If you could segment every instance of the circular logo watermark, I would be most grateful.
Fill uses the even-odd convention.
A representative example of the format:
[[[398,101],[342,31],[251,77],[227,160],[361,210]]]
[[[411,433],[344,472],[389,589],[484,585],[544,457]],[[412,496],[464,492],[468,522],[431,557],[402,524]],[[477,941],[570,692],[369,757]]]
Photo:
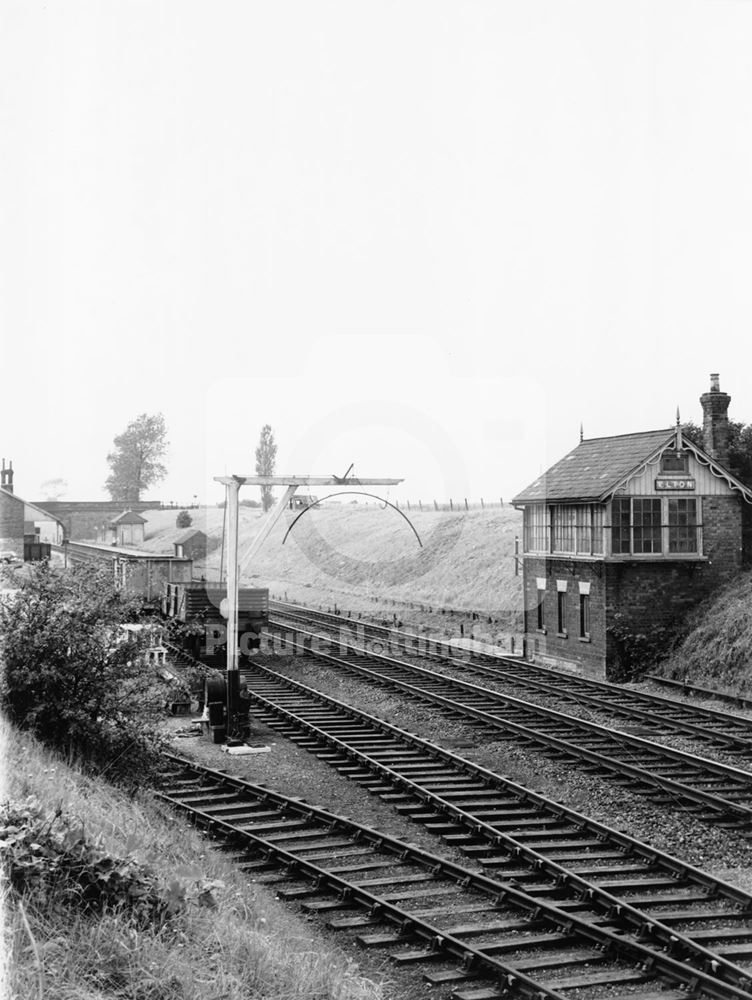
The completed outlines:
[[[358,482],[358,472],[382,478],[393,477],[396,470],[389,468],[376,470],[356,467],[345,484],[317,488],[326,491],[320,499],[351,489],[355,493],[367,493],[375,506],[381,505],[385,516],[399,521],[405,518],[403,540],[369,558],[356,558],[345,551],[346,539],[341,547],[323,534],[316,522],[316,503],[305,511],[287,510],[286,515],[288,528],[287,545],[292,540],[311,563],[332,578],[349,585],[371,580],[385,586],[404,584],[427,574],[440,563],[449,560],[462,535],[464,520],[456,511],[441,511],[426,535],[424,518],[417,518],[390,499],[390,487]],[[333,441],[345,431],[351,436],[359,431],[370,438],[377,433],[382,439],[399,441],[400,455],[409,457],[413,453],[430,462],[443,478],[462,485],[467,479],[464,458],[451,433],[440,423],[406,403],[370,400],[336,406],[308,425],[295,443],[292,453],[292,467],[308,467],[322,449],[322,442]],[[404,476],[409,483],[409,467]]]

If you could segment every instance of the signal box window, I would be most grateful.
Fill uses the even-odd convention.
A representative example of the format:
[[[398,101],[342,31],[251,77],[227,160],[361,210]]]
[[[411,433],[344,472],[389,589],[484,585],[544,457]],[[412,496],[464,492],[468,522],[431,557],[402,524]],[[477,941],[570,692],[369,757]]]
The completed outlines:
[[[565,626],[566,616],[566,591],[559,591],[557,594],[557,633],[563,636],[567,635]]]
[[[633,542],[635,553],[656,553],[662,551],[661,526],[661,499],[634,499],[633,504],[633,529],[634,533]]]
[[[686,452],[666,451],[661,457],[661,472],[673,472],[686,473],[688,470],[688,456]]]
[[[590,640],[590,596],[587,594],[580,594],[580,638]]]
[[[545,632],[544,600],[545,591],[539,589],[538,594],[537,617],[537,627],[538,631]]]
[[[695,498],[673,498],[668,500],[668,520],[669,552],[684,553],[694,553],[698,551],[697,515],[697,503]]]
[[[630,524],[631,500],[627,498],[618,498],[613,500],[612,507],[612,550],[614,554],[629,554],[631,550],[631,528]]]

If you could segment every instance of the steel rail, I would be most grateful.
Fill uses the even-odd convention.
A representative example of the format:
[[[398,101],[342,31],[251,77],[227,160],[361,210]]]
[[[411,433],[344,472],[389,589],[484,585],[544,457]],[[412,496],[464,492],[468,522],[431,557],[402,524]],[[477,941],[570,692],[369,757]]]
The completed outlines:
[[[450,698],[350,659],[335,656],[309,645],[296,644],[294,640],[284,639],[305,653],[382,685],[388,684],[416,698],[441,706],[455,716],[468,716],[491,728],[511,731],[530,742],[548,746],[577,760],[584,759],[604,770],[621,776],[628,774],[641,784],[656,787],[676,798],[707,806],[719,814],[718,819],[728,816],[745,825],[752,825],[752,807],[742,805],[685,783],[662,777],[644,768],[573,743],[463,702],[456,697]],[[508,695],[429,671],[423,668],[348,646],[359,660],[368,660],[401,670],[418,678],[425,678],[434,684],[439,682],[447,688],[485,698],[502,708],[519,708],[532,716],[562,724],[584,736],[596,736],[603,741],[646,753],[670,762],[686,764],[713,777],[723,777],[738,783],[740,793],[752,797],[752,774],[631,735],[616,731],[548,709],[538,707]],[[299,630],[298,634],[314,639],[326,638]]]
[[[745,709],[752,710],[752,700],[725,692],[721,692],[688,683],[684,681],[667,678],[652,674],[645,674],[644,680],[673,689],[679,689],[682,693],[691,695],[695,694],[701,697],[732,703]]]
[[[563,818],[593,833],[598,839],[611,841],[620,848],[640,856],[648,865],[659,864],[675,878],[688,876],[705,890],[717,893],[740,904],[752,914],[752,895],[745,892],[659,850],[542,795],[434,743],[371,714],[333,698],[292,678],[257,664],[253,672],[245,671],[244,675],[252,683],[254,675],[267,679],[334,711],[417,750],[438,761],[443,761],[465,775],[479,778],[488,786],[513,795],[521,801],[529,801],[538,808],[547,809],[553,818]],[[282,704],[255,691],[251,691],[252,696],[272,712],[290,719],[302,728],[312,731],[327,743],[331,741],[346,745],[345,741],[297,715]],[[373,758],[372,762],[375,769],[383,769],[387,766]],[[349,747],[349,753],[355,756],[365,756],[355,747]],[[449,809],[454,808],[451,803],[446,803]]]
[[[681,948],[685,960],[692,956],[702,965],[724,967],[732,982],[749,983],[749,974],[715,953],[696,944],[691,939],[662,923],[659,917],[647,915],[623,898],[615,895],[570,870],[475,815],[447,800],[373,757],[366,751],[352,745],[257,692],[252,692],[253,698],[268,710],[286,719],[324,744],[337,750],[345,759],[355,761],[384,778],[393,786],[409,794],[419,805],[413,812],[430,806],[434,812],[446,815],[466,829],[474,838],[518,861],[523,860],[531,870],[545,875],[560,889],[573,893],[573,898],[586,899],[610,919],[619,919],[635,933],[644,936],[653,935],[663,947],[673,950]],[[710,883],[701,873],[682,863],[666,857],[673,877],[697,875],[701,884],[707,887]],[[395,736],[407,736],[411,745],[420,745],[425,743],[386,723],[380,723]],[[596,829],[598,838],[606,843],[615,831],[588,822],[588,826]],[[732,889],[735,899],[742,899],[752,915],[752,897]],[[547,808],[558,814],[561,807],[541,797]],[[631,847],[630,839],[621,834],[620,844]],[[362,713],[356,712],[368,722],[380,722]],[[438,750],[434,745],[425,744],[427,752]],[[443,751],[440,756],[455,757]]]
[[[513,885],[495,880],[347,819],[222,772],[213,770],[171,754],[170,759],[185,769],[251,795],[264,802],[273,802],[291,812],[319,821],[330,828],[370,842],[378,848],[429,870],[435,875],[447,876],[463,888],[478,889],[491,896],[495,903],[512,904],[537,919],[546,919],[566,935],[576,934],[626,963],[637,963],[677,982],[716,997],[749,997],[749,978],[743,971],[672,932],[669,943],[675,948],[682,944],[682,959],[677,959],[637,941],[630,940],[525,893]],[[268,857],[272,856],[295,872],[302,872],[320,888],[325,885],[390,919],[402,929],[427,941],[432,951],[442,949],[461,961],[466,969],[483,969],[499,979],[504,989],[514,988],[526,995],[558,998],[562,995],[539,983],[449,933],[418,919],[415,913],[410,913],[313,863],[236,824],[181,801],[179,796],[167,792],[159,794],[164,800],[194,816],[197,824],[253,844]],[[685,946],[711,968],[712,975],[701,969],[687,967]],[[726,981],[718,977],[719,972],[729,975],[741,974],[738,983]],[[621,916],[619,901],[614,901],[609,915]],[[656,928],[642,925],[643,934],[654,933]]]
[[[450,645],[443,651],[439,642],[360,620],[356,622],[328,613],[290,606],[294,611],[283,610],[281,615],[289,621],[329,623],[341,630],[355,628],[387,639],[404,648],[406,652],[433,660],[438,660],[464,672],[507,682],[526,688],[555,694],[557,698],[577,704],[586,704],[621,718],[632,718],[653,723],[658,721],[669,729],[725,746],[752,753],[752,721],[720,710],[688,705],[665,696],[648,694],[611,683],[581,677],[536,664],[499,655],[485,656],[481,653],[472,654],[470,659],[458,657]],[[608,696],[634,703],[613,705]],[[685,720],[667,715],[661,709],[687,716]],[[695,689],[709,696],[713,694],[706,689]],[[661,678],[649,676],[648,680],[662,682]],[[709,728],[704,727],[697,719],[706,720]],[[430,646],[433,642],[436,649],[431,653]],[[681,682],[665,682],[681,686]],[[560,684],[566,679],[566,689]],[[745,704],[752,709],[752,701]],[[745,699],[734,699],[743,704]],[[650,709],[658,714],[652,716]],[[724,728],[715,728],[711,723]]]

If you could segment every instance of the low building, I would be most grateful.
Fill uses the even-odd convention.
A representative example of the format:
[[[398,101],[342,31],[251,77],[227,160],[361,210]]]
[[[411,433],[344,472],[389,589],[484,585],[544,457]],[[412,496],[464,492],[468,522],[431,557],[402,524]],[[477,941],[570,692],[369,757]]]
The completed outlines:
[[[24,558],[25,546],[28,553],[30,546],[60,544],[64,536],[64,527],[59,520],[44,510],[18,496],[15,492],[13,482],[14,473],[12,462],[6,467],[4,458],[0,472],[0,551],[14,552],[19,558]]]
[[[7,469],[4,457],[0,474],[0,552],[14,552],[19,558],[23,558],[24,532],[25,515],[24,510],[24,503],[14,494],[12,461]]]
[[[174,540],[174,555],[177,557],[186,557],[195,560],[202,560],[206,558],[208,546],[208,539],[206,534],[202,530],[195,528],[187,528]]]
[[[702,395],[704,448],[687,439],[679,427],[579,441],[579,445],[512,500],[523,512],[523,573],[526,655],[537,662],[571,669],[595,677],[621,677],[630,664],[630,655],[658,650],[693,607],[749,565],[752,518],[752,490],[727,470],[729,435],[727,411],[731,397],[720,391],[717,374],[712,376],[710,391]]]
[[[101,526],[97,533],[97,542],[104,544],[121,547],[138,546],[144,542],[144,536],[146,519],[133,510],[126,510],[107,524]]]

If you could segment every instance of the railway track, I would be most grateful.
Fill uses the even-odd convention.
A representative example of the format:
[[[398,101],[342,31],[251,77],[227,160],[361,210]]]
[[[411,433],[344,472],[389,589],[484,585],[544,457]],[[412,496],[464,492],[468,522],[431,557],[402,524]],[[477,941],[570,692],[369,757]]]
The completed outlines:
[[[448,643],[426,641],[420,637],[386,627],[273,601],[276,626],[320,626],[345,639],[355,630],[356,637],[383,643],[389,649],[400,649],[429,658],[437,669],[451,672],[452,676],[487,683],[551,700],[555,704],[565,703],[597,712],[602,717],[636,729],[649,727],[652,734],[667,736],[681,735],[705,745],[728,751],[745,761],[752,761],[752,719],[729,713],[676,701],[667,697],[641,693],[619,685],[592,680],[507,657],[480,657],[476,654],[456,655],[459,651]],[[686,686],[678,682],[663,681],[665,686],[686,692]],[[729,700],[747,709],[752,708],[752,703],[728,696]],[[704,689],[690,689],[707,697],[714,694]],[[663,679],[650,677],[656,684]]]
[[[309,914],[334,915],[328,925],[345,933],[355,933],[361,945],[388,948],[395,962],[417,964],[430,983],[451,986],[454,1000],[494,1000],[511,994],[538,998],[590,998],[630,996],[634,1000],[677,1000],[690,997],[750,998],[749,973],[709,950],[696,940],[644,914],[635,928],[625,918],[624,905],[602,910],[597,887],[571,900],[570,887],[563,883],[543,898],[510,881],[454,863],[336,815],[174,755],[169,754],[161,797],[226,846],[243,870],[287,900],[300,901]],[[704,909],[706,923],[734,926],[715,930],[716,938],[752,938],[752,930],[739,924],[739,908],[732,912],[706,894],[694,909]],[[694,917],[686,910],[682,921],[692,923]]]
[[[348,671],[371,683],[401,691],[407,697],[428,703],[452,720],[459,719],[482,735],[530,744],[557,758],[575,761],[579,767],[645,795],[658,804],[692,810],[702,821],[736,827],[747,835],[752,831],[752,772],[712,761],[635,736],[525,702],[521,699],[386,656],[379,656],[349,644],[345,657],[324,652],[322,636],[297,630],[295,639],[285,641],[285,645],[306,652],[335,669]]]
[[[673,858],[415,736],[263,667],[244,674],[255,702],[253,715],[428,830],[473,859],[482,870],[514,882],[536,899],[560,899],[574,906],[584,898],[605,918],[618,912],[620,920],[637,934],[654,933],[666,948],[678,932],[713,949],[713,961],[741,961],[752,968],[752,897]]]

